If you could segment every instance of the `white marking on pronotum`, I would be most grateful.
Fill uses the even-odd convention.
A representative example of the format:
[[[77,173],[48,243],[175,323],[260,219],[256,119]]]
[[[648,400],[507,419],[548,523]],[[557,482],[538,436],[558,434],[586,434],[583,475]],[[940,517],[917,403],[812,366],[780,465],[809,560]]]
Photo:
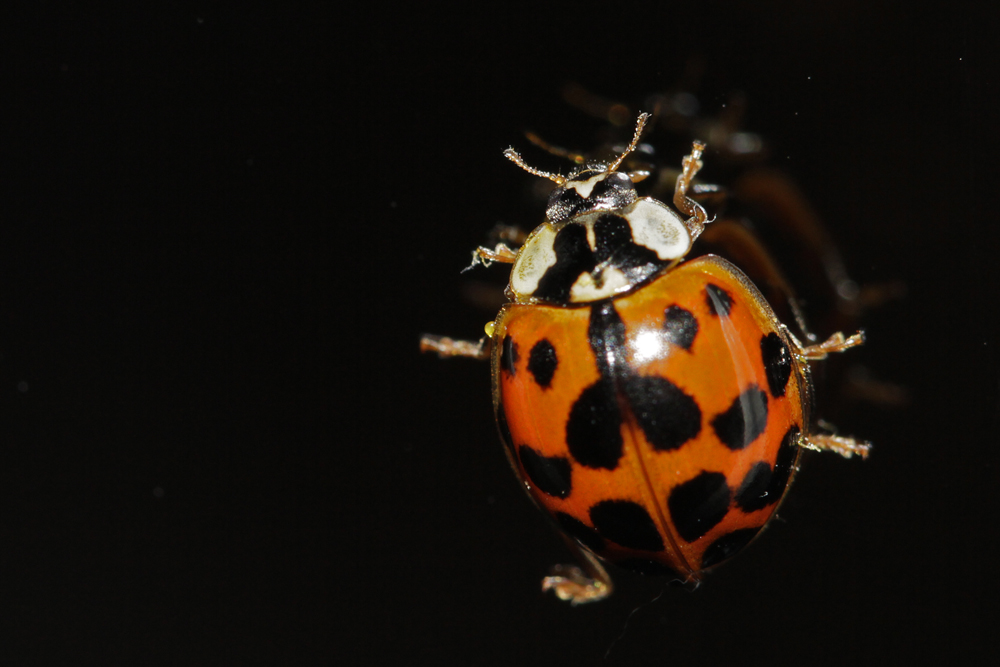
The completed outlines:
[[[686,255],[691,245],[690,235],[682,219],[667,206],[651,198],[644,198],[622,210],[631,227],[634,242],[655,252],[661,260],[677,259]]]
[[[606,267],[600,272],[601,286],[597,285],[594,279],[594,272],[585,272],[579,276],[570,289],[570,301],[575,303],[582,302],[588,302],[612,296],[622,291],[629,289],[632,285],[627,276],[620,270],[614,267]]]
[[[550,224],[544,223],[531,235],[519,253],[511,273],[511,287],[516,295],[532,295],[538,287],[538,282],[548,269],[556,264],[556,256],[554,250],[554,241],[556,234],[556,229]]]

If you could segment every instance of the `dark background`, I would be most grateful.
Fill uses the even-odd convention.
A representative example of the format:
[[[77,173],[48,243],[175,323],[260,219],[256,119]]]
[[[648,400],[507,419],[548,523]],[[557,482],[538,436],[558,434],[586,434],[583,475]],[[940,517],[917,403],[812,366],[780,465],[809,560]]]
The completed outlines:
[[[816,9],[778,0],[740,4],[717,2],[511,8],[363,5],[342,13],[323,4],[243,3],[239,10],[208,2],[111,11],[52,1],[6,23],[0,229],[0,550],[3,554],[1,656],[12,664],[237,664],[408,663],[425,656],[440,664],[599,664],[642,664],[976,662],[993,646],[997,594],[998,372],[995,42],[985,17],[959,2],[935,11],[846,0]],[[706,67],[700,99],[709,112],[740,90],[749,99],[745,126],[766,137],[776,164],[794,177],[821,213],[859,283],[904,280],[909,294],[866,318],[870,342],[855,358],[911,392],[906,408],[855,407],[837,425],[877,444],[869,462],[811,455],[777,521],[762,540],[691,592],[623,573],[610,600],[575,610],[539,592],[538,579],[568,554],[511,475],[494,432],[486,365],[419,356],[416,339],[425,330],[475,339],[491,315],[462,299],[468,253],[497,221],[534,225],[541,214],[520,201],[531,180],[500,155],[532,128],[556,143],[587,149],[602,125],[563,104],[558,90],[569,81],[629,103],[674,86],[692,60]]]

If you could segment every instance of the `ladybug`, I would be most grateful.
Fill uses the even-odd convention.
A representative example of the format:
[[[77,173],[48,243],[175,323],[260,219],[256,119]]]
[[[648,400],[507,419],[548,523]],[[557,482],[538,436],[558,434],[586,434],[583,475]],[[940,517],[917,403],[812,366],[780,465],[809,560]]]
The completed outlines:
[[[665,574],[690,583],[750,544],[774,515],[796,472],[802,449],[834,451],[846,457],[868,455],[870,444],[813,430],[811,418],[812,389],[809,363],[862,344],[864,335],[836,333],[823,343],[803,345],[781,321],[758,289],[732,262],[712,254],[685,260],[709,220],[704,208],[688,195],[706,145],[695,141],[676,181],[672,207],[650,197],[639,197],[634,184],[649,172],[618,171],[637,144],[650,114],[640,114],[631,143],[612,161],[584,161],[566,177],[533,169],[511,147],[504,155],[530,173],[554,181],[544,220],[516,250],[503,244],[475,250],[473,263],[512,263],[506,303],[478,343],[424,335],[420,347],[444,357],[463,356],[491,360],[493,404],[498,428],[512,467],[534,501],[550,515],[583,566],[557,566],[542,586],[575,605],[605,598],[613,588],[604,561],[644,574]]]

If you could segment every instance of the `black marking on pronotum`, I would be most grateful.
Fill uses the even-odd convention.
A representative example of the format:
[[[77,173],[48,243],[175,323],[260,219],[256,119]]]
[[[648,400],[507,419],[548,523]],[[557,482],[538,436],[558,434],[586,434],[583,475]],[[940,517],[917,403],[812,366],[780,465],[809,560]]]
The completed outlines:
[[[705,300],[710,312],[716,316],[729,316],[733,303],[733,299],[727,291],[717,285],[709,284],[705,288]]]
[[[590,272],[597,266],[588,243],[585,228],[578,224],[568,224],[556,234],[552,244],[557,261],[548,268],[539,280],[534,296],[546,300],[558,303],[567,303],[571,288],[581,274]]]
[[[626,548],[653,551],[662,551],[665,547],[661,536],[652,518],[644,507],[635,502],[624,500],[608,500],[599,502],[590,508],[590,517],[598,532],[604,537]]]
[[[677,346],[690,351],[699,328],[697,320],[691,312],[679,306],[673,305],[666,308],[664,315],[664,323],[663,328],[669,341]]]
[[[650,445],[658,451],[668,451],[676,449],[697,436],[701,429],[702,413],[696,401],[667,379],[659,376],[630,375],[624,378],[622,385],[631,410]]]
[[[559,498],[565,498],[569,496],[572,490],[571,465],[568,459],[564,457],[547,457],[527,445],[519,445],[518,452],[523,468],[530,482],[545,494]]]
[[[527,367],[538,384],[544,389],[549,388],[558,365],[558,360],[555,348],[549,340],[543,339],[535,344],[530,351]]]
[[[716,540],[703,552],[701,568],[708,568],[726,560],[747,546],[759,532],[760,528],[742,528],[721,536]]]
[[[725,475],[721,473],[704,471],[696,477],[675,487],[671,492],[667,502],[669,511],[679,535],[686,541],[690,543],[702,537],[722,520],[728,512],[731,496],[731,491],[727,484]]]
[[[779,397],[784,396],[792,368],[792,358],[789,348],[777,333],[772,332],[761,338],[760,344],[763,362],[765,367],[768,384],[772,396]]]
[[[751,385],[735,399],[727,410],[717,415],[712,421],[712,426],[721,442],[733,451],[744,449],[763,433],[767,426],[768,410],[768,399],[767,394],[755,385]]]
[[[598,266],[610,266],[621,271],[634,282],[641,280],[648,276],[663,264],[653,250],[634,243],[631,227],[627,219],[619,214],[607,213],[600,216],[594,224],[594,230],[596,245],[594,255]]]

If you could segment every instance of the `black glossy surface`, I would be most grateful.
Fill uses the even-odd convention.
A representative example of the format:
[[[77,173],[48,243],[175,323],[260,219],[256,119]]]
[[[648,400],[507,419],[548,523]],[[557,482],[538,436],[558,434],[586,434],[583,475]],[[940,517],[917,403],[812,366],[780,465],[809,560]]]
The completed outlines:
[[[690,543],[702,537],[722,520],[728,512],[731,496],[731,490],[727,485],[725,474],[707,471],[673,488],[666,503],[677,531],[681,538]]]
[[[767,426],[768,400],[767,394],[756,385],[752,385],[737,396],[727,410],[715,416],[711,421],[712,426],[722,443],[733,451],[745,449],[764,432]]]
[[[512,375],[516,375],[516,366],[519,359],[519,346],[510,335],[505,335],[500,344],[501,346],[500,366],[501,370]]]
[[[702,413],[696,401],[668,379],[658,376],[648,376],[630,375],[623,380],[622,387],[631,412],[650,445],[658,451],[671,451],[681,447],[700,433]]]
[[[569,219],[574,216],[600,209],[621,208],[634,202],[637,198],[635,188],[626,174],[616,171],[595,183],[588,197],[583,199],[576,190],[568,187],[558,187],[551,193],[546,210],[546,217],[553,224]],[[602,172],[584,170],[572,178],[571,182],[582,182]]]
[[[790,377],[792,368],[792,360],[790,351],[784,341],[776,333],[772,332],[761,338],[761,349],[762,359],[767,371],[768,385],[771,395],[777,398],[784,396],[788,381]]]
[[[663,540],[652,518],[642,505],[626,500],[603,500],[591,507],[589,512],[591,520],[598,532],[605,538],[627,548],[640,550],[661,551],[665,548]]]

